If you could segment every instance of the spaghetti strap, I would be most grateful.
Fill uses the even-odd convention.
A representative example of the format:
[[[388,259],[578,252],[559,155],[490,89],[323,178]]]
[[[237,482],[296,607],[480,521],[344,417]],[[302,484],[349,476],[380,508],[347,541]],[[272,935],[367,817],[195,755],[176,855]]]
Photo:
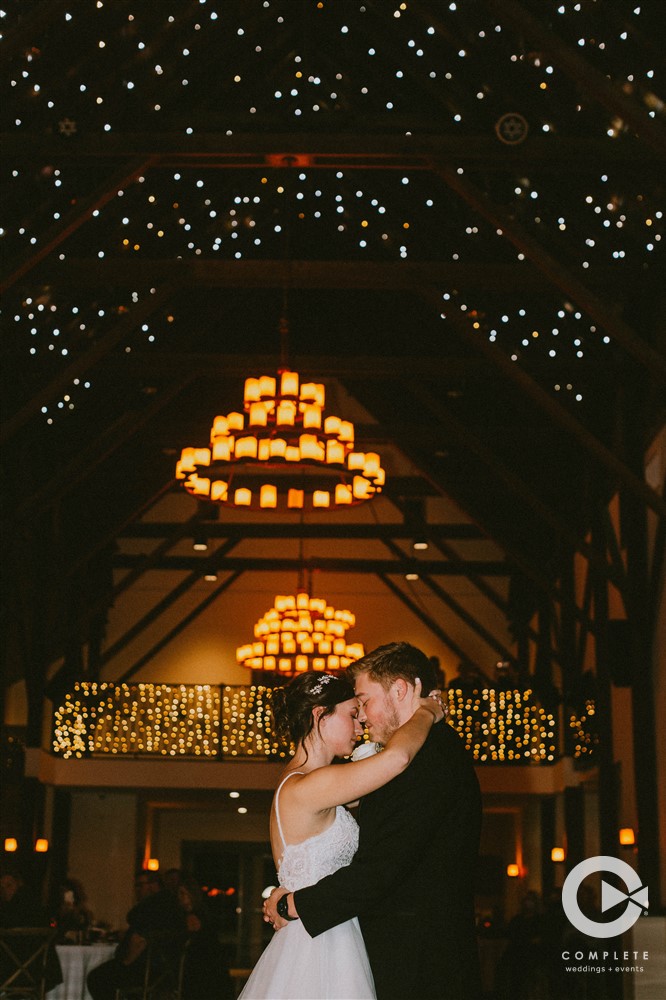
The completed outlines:
[[[289,777],[295,774],[303,774],[306,772],[290,771],[285,777],[276,789],[275,798],[275,811],[278,830],[282,841],[283,851],[287,845],[283,833],[280,817],[278,800],[280,791],[284,783],[287,781]]]

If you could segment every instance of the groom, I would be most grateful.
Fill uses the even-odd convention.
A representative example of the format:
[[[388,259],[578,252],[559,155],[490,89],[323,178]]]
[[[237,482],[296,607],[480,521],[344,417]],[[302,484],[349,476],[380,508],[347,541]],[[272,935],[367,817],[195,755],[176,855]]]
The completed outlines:
[[[407,770],[363,799],[359,812],[360,846],[351,864],[309,887],[287,894],[289,918],[299,918],[313,937],[357,914],[368,952],[379,1000],[476,1000],[481,994],[475,930],[474,889],[481,820],[480,790],[470,756],[452,727],[444,723],[433,727],[424,745]],[[383,744],[412,714],[412,691],[418,677],[425,693],[436,687],[432,665],[423,652],[405,642],[383,645],[350,666],[346,673],[354,680],[359,706],[359,721],[365,723],[370,739]],[[265,903],[266,918],[279,928],[287,923],[276,913],[277,900],[287,892],[281,888]]]

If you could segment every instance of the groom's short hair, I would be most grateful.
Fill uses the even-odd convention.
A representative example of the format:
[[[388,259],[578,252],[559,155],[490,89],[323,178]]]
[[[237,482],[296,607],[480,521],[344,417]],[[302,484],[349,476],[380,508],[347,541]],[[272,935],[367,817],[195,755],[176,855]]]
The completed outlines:
[[[436,672],[433,662],[418,648],[406,642],[394,642],[378,647],[350,665],[347,669],[348,675],[353,682],[361,673],[367,673],[387,690],[396,679],[401,678],[413,685],[418,677],[421,681],[424,695],[438,687]]]

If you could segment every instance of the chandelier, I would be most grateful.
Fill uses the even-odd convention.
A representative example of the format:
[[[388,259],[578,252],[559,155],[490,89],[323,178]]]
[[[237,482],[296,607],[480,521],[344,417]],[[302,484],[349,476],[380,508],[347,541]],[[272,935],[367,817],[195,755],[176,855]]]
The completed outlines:
[[[343,669],[364,655],[364,646],[360,643],[348,644],[345,637],[347,630],[355,625],[355,616],[349,610],[337,610],[328,604],[325,599],[310,597],[306,591],[299,591],[296,595],[276,596],[274,605],[254,626],[255,641],[239,647],[237,651],[237,663],[254,671],[276,671],[283,675],[288,676],[309,670],[332,671]]]
[[[176,466],[176,477],[192,496],[236,508],[283,509],[338,509],[367,501],[382,489],[386,475],[377,453],[356,451],[354,447],[354,424],[335,415],[324,416],[325,390],[323,383],[301,382],[298,372],[281,367],[276,375],[245,379],[243,412],[232,412],[214,418],[208,447],[185,447]]]

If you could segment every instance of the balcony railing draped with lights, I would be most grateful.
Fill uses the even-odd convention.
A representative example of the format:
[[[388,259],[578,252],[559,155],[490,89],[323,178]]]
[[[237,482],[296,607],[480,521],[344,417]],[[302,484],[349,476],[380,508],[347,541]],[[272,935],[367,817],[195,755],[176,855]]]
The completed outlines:
[[[142,684],[134,685],[78,682],[54,712],[53,752],[65,758],[98,756],[170,758],[278,759],[290,753],[274,734],[270,704],[271,689],[259,685],[237,686]],[[450,688],[447,693],[449,721],[462,737],[477,764],[551,764],[560,757],[561,738],[555,716],[537,701],[532,690],[501,690],[491,688],[473,691]],[[581,728],[571,755],[589,760],[593,751],[594,737]],[[575,725],[583,726],[578,717]]]

